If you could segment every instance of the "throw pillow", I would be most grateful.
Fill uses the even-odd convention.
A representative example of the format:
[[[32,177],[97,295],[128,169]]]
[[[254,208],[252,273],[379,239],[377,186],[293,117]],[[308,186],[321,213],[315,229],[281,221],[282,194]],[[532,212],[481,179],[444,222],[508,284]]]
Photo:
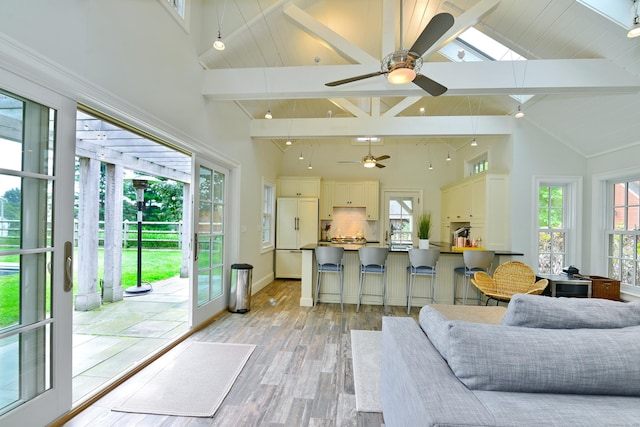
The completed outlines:
[[[619,328],[630,326],[640,325],[640,302],[631,302],[627,303],[602,299],[578,298],[553,298],[549,297],[523,294],[517,294],[512,297],[502,321],[502,325],[519,326],[534,328],[565,329],[590,328],[598,329]]]
[[[448,346],[450,321],[438,310],[429,306],[425,306],[421,308],[419,315],[419,324],[420,326],[431,342],[445,360],[447,359],[446,352]]]
[[[449,330],[449,345],[447,351],[447,361],[454,374],[470,389],[477,390],[546,393],[618,395],[640,396],[640,326],[615,329],[547,329],[527,328],[452,321]]]

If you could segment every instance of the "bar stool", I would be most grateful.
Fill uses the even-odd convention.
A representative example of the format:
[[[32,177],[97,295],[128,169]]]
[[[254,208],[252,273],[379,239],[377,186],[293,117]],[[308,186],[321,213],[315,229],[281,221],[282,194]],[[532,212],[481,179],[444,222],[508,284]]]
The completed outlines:
[[[495,251],[481,250],[463,250],[463,256],[464,266],[454,268],[454,292],[453,296],[455,305],[457,293],[457,289],[458,275],[463,276],[464,286],[462,302],[466,305],[470,282],[470,278],[478,271],[488,272],[490,269],[495,255]],[[477,304],[480,305],[481,296],[478,291]]]
[[[358,250],[360,262],[359,293],[358,298],[357,311],[359,311],[363,293],[363,287],[366,274],[377,274],[382,275],[382,298],[383,306],[386,310],[386,296],[387,292],[386,285],[386,261],[388,256],[389,248],[387,247],[363,247]],[[365,294],[368,295],[379,295],[377,294]]]
[[[327,273],[339,273],[340,283],[339,290],[341,310],[343,313],[343,300],[344,278],[344,266],[342,261],[343,259],[344,247],[327,247],[321,246],[315,248],[315,254],[317,262],[316,289],[314,303],[314,309],[319,298],[322,274]]]
[[[435,297],[436,265],[440,255],[440,249],[419,249],[413,248],[408,250],[410,265],[406,267],[407,273],[407,314],[410,314],[411,304],[413,292],[413,285],[415,276],[423,276],[430,277],[430,292],[429,297],[432,303],[435,303]]]

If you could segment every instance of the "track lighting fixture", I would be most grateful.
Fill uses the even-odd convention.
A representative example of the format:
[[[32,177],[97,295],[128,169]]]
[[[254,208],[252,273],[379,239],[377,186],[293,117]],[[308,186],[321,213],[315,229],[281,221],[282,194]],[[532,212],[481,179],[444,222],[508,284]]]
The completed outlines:
[[[520,118],[524,117],[524,113],[521,109],[521,105],[518,105],[517,112],[515,114],[515,118],[519,119]]]
[[[268,109],[264,117],[266,118],[264,119],[272,119],[272,115],[270,109]]]
[[[214,41],[213,46],[215,49],[221,51],[225,49],[225,45],[222,39],[220,30],[219,32],[218,30],[218,36],[216,40]]]

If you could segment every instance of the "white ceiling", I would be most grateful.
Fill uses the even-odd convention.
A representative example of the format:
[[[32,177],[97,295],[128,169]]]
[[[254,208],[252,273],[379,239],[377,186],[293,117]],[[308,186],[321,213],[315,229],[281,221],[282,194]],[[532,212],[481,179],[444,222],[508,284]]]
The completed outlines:
[[[382,76],[331,88],[323,83],[380,70],[380,59],[400,46],[400,0],[212,0],[203,2],[200,62],[206,70],[202,94],[212,101],[237,103],[252,120],[252,135],[256,138],[274,141],[285,150],[285,139],[301,140],[327,138],[348,140],[358,134],[377,134],[385,137],[385,143],[412,141],[416,139],[447,143],[455,147],[466,143],[475,135],[509,133],[518,103],[510,94],[536,94],[523,107],[525,118],[585,156],[591,157],[620,148],[640,143],[640,38],[627,39],[626,29],[573,0],[405,0],[403,14],[404,47],[410,47],[435,13],[450,12],[455,18],[454,27],[426,53],[422,73],[448,87],[448,92],[439,97],[432,97],[415,85],[392,85]],[[525,62],[451,62],[435,51],[471,25],[531,60]],[[227,47],[222,53],[211,48],[220,28]],[[268,108],[273,112],[274,120],[263,119]]]

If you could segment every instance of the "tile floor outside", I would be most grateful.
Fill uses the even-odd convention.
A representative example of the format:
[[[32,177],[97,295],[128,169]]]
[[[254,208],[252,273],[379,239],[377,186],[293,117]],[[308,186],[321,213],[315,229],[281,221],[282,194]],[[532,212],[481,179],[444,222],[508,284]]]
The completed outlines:
[[[125,295],[124,300],[114,303],[105,303],[98,309],[85,312],[74,312],[73,329],[73,401],[77,402],[147,356],[168,343],[188,330],[188,310],[189,278],[174,277],[163,281],[154,282],[152,292],[136,296]]]

